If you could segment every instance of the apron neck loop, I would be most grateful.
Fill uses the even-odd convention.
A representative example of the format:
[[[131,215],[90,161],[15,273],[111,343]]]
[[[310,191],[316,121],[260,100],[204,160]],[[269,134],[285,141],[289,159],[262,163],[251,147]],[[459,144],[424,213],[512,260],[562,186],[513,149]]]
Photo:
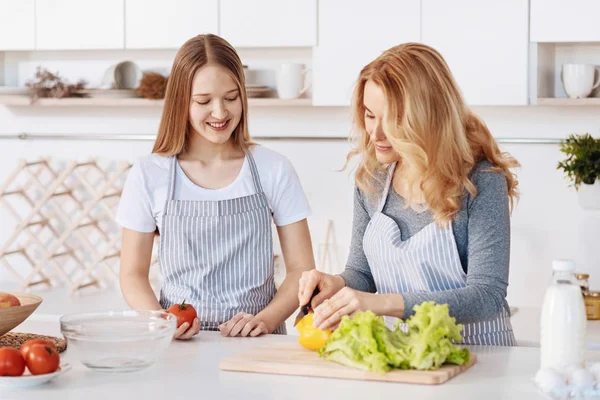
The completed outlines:
[[[388,195],[395,169],[397,163],[395,161],[393,164],[388,167],[388,171],[386,180],[381,198],[378,207],[377,212],[381,213],[385,205]]]
[[[251,153],[249,149],[246,153],[255,189],[257,193],[263,193],[263,191],[259,176],[257,167],[254,158]],[[168,196],[168,200],[170,201],[174,199],[175,181],[176,177],[177,163],[177,157],[176,155],[172,157],[172,162],[170,163],[169,174],[169,182],[167,194]]]

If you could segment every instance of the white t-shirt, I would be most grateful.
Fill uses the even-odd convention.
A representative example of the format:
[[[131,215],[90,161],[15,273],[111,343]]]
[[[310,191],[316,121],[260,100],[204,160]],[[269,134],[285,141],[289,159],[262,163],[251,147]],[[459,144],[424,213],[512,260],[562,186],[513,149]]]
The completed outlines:
[[[166,202],[170,176],[169,169],[172,158],[151,154],[139,159],[132,167],[127,177],[120,200],[116,220],[122,227],[141,232],[152,232],[158,227],[160,232],[162,227],[162,218]],[[252,146],[251,151],[255,161],[263,190],[268,201],[274,221],[277,226],[284,226],[305,219],[312,213],[296,172],[289,160],[283,155],[262,146]],[[246,158],[239,174],[231,184],[221,189],[208,189],[197,186],[185,174],[177,162],[176,165],[176,175],[174,193],[174,200],[201,201],[214,201],[225,200],[256,194],[248,158]]]

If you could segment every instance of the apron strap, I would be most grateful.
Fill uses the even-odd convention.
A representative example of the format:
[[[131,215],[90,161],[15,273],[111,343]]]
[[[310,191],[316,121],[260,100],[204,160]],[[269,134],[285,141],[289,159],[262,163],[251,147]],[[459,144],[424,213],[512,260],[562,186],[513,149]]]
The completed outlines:
[[[172,162],[170,163],[169,170],[169,181],[167,193],[167,202],[173,200],[174,198],[175,183],[176,171],[177,156],[175,155],[173,156],[172,157]]]
[[[257,167],[253,156],[251,152],[251,150],[248,150],[246,154],[248,159],[251,172],[256,192],[259,193],[263,193],[263,189],[261,184]]]
[[[388,168],[388,172],[381,199],[380,200],[378,207],[377,212],[381,213],[385,205],[388,195],[391,184],[392,178],[394,174],[395,168],[397,163],[395,162],[390,166]]]

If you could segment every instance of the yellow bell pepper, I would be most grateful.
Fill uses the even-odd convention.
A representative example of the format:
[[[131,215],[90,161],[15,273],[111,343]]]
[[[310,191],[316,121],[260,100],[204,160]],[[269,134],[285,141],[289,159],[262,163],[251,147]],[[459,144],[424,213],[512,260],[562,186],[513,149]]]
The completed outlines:
[[[315,351],[324,346],[332,333],[330,329],[320,330],[313,326],[313,312],[309,313],[299,321],[296,327],[300,335],[298,341],[301,346],[307,349]]]

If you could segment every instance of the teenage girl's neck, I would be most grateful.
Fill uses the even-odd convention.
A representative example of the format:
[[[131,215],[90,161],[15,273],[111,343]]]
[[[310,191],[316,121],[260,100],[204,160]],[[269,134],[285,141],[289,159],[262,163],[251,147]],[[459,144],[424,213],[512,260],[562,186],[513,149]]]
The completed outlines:
[[[243,157],[244,153],[235,143],[232,138],[223,144],[217,144],[209,141],[200,135],[195,133],[191,133],[189,138],[186,151],[185,151],[179,155],[179,159],[194,161],[198,161],[206,164],[217,163],[238,158]]]

